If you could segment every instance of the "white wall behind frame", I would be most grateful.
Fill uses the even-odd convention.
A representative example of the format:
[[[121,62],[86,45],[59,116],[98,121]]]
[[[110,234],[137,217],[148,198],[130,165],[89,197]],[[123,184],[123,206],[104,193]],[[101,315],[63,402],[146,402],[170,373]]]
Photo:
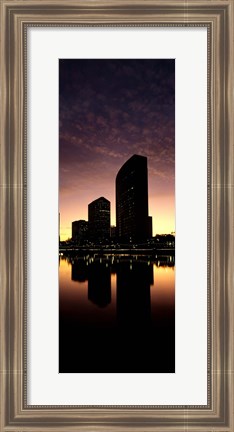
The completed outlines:
[[[32,28],[28,30],[28,198],[29,205],[28,219],[28,404],[43,405],[89,404],[108,405],[174,404],[201,405],[207,403],[207,238],[207,88],[206,84],[207,68],[207,33],[205,28],[156,28],[58,28]],[[176,58],[176,374],[58,374],[58,258],[57,253],[58,225],[58,58]]]

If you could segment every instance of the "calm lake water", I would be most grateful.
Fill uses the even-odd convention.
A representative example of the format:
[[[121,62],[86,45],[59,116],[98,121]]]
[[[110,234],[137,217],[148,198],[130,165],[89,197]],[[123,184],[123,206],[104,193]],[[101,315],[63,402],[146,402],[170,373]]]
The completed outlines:
[[[60,257],[59,278],[59,372],[103,372],[152,372],[158,372],[171,373],[175,372],[175,277],[174,256],[164,256],[152,257],[144,255],[94,255],[78,256],[74,254]]]

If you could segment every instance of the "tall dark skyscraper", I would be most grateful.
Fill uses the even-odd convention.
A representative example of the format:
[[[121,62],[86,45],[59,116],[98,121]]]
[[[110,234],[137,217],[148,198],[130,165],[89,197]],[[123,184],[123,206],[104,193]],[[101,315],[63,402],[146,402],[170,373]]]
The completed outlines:
[[[116,178],[116,215],[117,235],[120,241],[132,242],[139,241],[145,241],[152,236],[152,221],[148,215],[148,181],[147,158],[139,155],[133,155],[130,159],[126,161],[119,171]]]
[[[110,239],[110,201],[103,197],[100,197],[88,205],[88,211],[89,233],[89,240],[96,242],[102,242]]]

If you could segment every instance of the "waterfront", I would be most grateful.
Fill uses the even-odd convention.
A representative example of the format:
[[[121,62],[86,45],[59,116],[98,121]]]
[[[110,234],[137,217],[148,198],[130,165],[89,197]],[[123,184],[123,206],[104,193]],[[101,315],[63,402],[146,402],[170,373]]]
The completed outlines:
[[[175,372],[175,276],[174,255],[162,255],[112,254],[86,253],[85,255],[66,252],[60,257],[59,278],[59,372],[171,372]]]

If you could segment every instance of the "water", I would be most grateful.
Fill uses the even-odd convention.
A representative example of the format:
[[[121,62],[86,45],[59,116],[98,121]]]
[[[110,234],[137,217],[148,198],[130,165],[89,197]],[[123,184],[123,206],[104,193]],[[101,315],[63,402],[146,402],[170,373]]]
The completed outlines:
[[[152,257],[144,255],[95,255],[77,256],[73,254],[60,257],[59,279],[59,372],[129,372],[154,372],[175,373],[175,279],[174,256],[168,256]]]

